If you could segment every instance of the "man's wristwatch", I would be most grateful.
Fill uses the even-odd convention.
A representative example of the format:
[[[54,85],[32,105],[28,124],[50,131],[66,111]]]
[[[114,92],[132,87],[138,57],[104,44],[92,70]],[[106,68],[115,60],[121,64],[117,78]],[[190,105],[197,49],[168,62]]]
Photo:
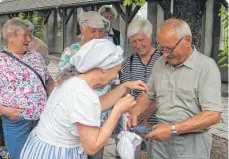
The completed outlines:
[[[178,135],[177,131],[176,130],[175,124],[172,124],[172,134],[176,136],[177,135]]]

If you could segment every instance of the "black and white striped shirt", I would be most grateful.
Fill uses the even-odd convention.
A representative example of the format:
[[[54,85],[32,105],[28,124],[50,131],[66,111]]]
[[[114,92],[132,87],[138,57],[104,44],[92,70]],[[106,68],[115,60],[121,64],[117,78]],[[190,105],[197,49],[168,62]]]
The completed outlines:
[[[137,53],[135,53],[125,59],[127,60],[124,61],[121,73],[121,79],[120,77],[121,83],[129,81],[141,80],[142,81],[146,84],[148,80],[151,73],[152,69],[153,66],[156,61],[162,54],[159,50],[155,50],[155,51],[151,56],[150,60],[149,61],[146,65],[142,63],[141,59]],[[136,98],[138,98],[137,97],[141,91],[134,90],[132,95]],[[132,56],[132,65],[131,62],[131,56]],[[131,65],[133,66],[130,66]]]
[[[162,54],[161,51],[157,50],[155,50],[155,51],[151,56],[151,57],[149,61],[146,65],[142,63],[141,59],[137,53],[135,53],[132,55],[126,58],[126,59],[123,64],[121,72],[121,78],[120,76],[121,83],[129,81],[141,80],[142,81],[145,83],[147,83],[151,73],[153,65]],[[130,94],[136,98],[142,92],[138,90],[135,90]],[[153,121],[150,123],[156,123],[155,113],[153,113],[155,115],[151,116],[151,119],[149,120]]]

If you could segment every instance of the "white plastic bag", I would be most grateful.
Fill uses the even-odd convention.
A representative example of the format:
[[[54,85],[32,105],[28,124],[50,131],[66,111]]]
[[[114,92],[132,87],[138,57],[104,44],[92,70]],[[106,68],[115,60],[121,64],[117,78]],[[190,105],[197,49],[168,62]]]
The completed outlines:
[[[122,159],[135,159],[135,152],[136,148],[142,141],[141,137],[138,135],[134,133],[126,131],[122,131],[122,133],[121,131],[117,138],[119,139],[117,146],[117,151],[119,154],[121,158]]]

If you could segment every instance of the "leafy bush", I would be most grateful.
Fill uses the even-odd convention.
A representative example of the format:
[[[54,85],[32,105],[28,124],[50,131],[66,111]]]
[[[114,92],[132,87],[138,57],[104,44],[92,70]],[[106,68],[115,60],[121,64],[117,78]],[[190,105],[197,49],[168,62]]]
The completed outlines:
[[[44,20],[43,16],[44,18],[43,14],[37,11],[33,11],[33,14],[32,15],[28,15],[22,12],[18,14],[18,17],[21,19],[27,19],[31,21],[33,23],[34,27],[34,36],[35,36],[44,41],[44,32],[43,34],[44,26]]]
[[[220,15],[222,19],[221,23],[222,21],[221,25],[223,26],[224,30],[224,47],[223,49],[218,55],[220,58],[218,62],[218,63],[220,66],[221,67],[228,67],[228,30],[229,32],[228,23],[228,9],[223,7],[222,6],[219,12],[219,17]]]
[[[124,0],[123,3],[124,6],[128,6],[132,4],[135,4],[139,6],[143,6],[145,4],[146,0]]]

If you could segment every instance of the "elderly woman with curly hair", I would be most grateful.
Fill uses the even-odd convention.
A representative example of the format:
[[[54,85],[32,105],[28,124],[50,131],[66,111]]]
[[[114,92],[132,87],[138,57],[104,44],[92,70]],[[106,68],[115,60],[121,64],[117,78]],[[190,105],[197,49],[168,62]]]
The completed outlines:
[[[48,88],[52,88],[53,81],[48,71],[44,61],[40,54],[36,52],[28,51],[28,45],[32,38],[32,34],[29,30],[27,25],[23,21],[18,18],[13,18],[5,23],[3,29],[3,36],[5,40],[7,45],[4,50],[0,51],[0,111],[4,135],[5,140],[11,159],[18,159],[22,148],[31,130],[36,126],[42,112],[45,106],[48,95],[51,92],[47,92]]]

